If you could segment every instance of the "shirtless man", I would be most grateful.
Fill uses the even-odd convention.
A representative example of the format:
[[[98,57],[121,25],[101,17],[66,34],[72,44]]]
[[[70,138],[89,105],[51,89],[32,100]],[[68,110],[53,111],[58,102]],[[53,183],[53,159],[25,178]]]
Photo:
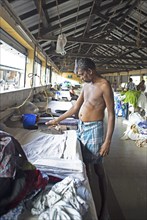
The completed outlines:
[[[77,68],[78,70],[78,74],[85,83],[78,99],[74,105],[66,112],[62,115],[57,118],[46,123],[48,125],[52,125],[57,124],[64,119],[73,115],[79,111],[79,121],[77,133],[77,136],[81,143],[82,152],[84,161],[86,165],[89,164],[93,164],[95,172],[99,178],[99,184],[102,201],[102,205],[99,218],[101,220],[108,220],[108,212],[106,202],[106,196],[107,192],[106,187],[106,181],[105,174],[102,163],[103,157],[109,154],[110,146],[115,122],[114,103],[113,92],[110,83],[96,72],[96,68],[95,64],[90,58],[79,59]],[[108,116],[107,127],[105,138],[104,136],[103,125],[104,114],[107,107]]]

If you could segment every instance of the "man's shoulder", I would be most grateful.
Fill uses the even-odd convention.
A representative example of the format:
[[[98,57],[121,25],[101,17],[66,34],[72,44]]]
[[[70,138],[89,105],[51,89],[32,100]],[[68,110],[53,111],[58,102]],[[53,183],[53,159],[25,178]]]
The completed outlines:
[[[101,76],[100,75],[97,79],[97,82],[100,83],[108,83],[109,85],[109,81],[105,78]]]
[[[104,92],[108,90],[112,89],[110,82],[106,79],[104,78],[102,78],[98,80],[97,88],[98,87],[99,88]]]
[[[110,83],[107,79],[103,78],[102,78],[100,82],[102,86],[110,87],[111,84]]]

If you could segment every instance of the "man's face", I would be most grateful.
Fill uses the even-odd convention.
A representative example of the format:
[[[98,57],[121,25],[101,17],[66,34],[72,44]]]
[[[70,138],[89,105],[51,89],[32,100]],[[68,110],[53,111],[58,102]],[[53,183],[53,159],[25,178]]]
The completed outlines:
[[[89,83],[92,81],[92,70],[91,69],[85,70],[79,68],[78,70],[78,74],[80,77],[82,81]]]

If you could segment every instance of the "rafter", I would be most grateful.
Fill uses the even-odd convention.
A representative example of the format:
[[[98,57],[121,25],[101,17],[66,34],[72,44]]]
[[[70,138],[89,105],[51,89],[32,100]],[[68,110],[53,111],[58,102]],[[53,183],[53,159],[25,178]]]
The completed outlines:
[[[80,54],[74,53],[68,53],[65,55],[64,56],[65,57],[69,56],[70,57],[89,57],[99,59],[105,59],[109,60],[114,59],[118,60],[116,59],[123,60],[121,59],[126,60],[134,60],[138,61],[136,60],[140,61],[145,60],[146,62],[147,58],[146,56],[146,58],[144,57],[137,58],[135,57],[119,56],[121,57],[115,56],[104,56],[100,55],[86,54],[78,53]],[[48,55],[51,56],[51,55],[59,57],[58,56],[64,57],[63,56],[63,55],[59,54],[58,54],[55,52],[48,52]]]
[[[48,19],[48,18],[42,7],[42,1],[40,0],[38,1],[34,0],[34,3],[37,9],[39,16],[42,21],[44,27],[47,28],[49,26]]]
[[[127,47],[136,47],[136,44],[131,42],[127,42],[121,41],[123,42],[117,41],[113,41],[100,39],[96,40],[98,39],[86,38],[76,38],[68,37],[67,40],[68,42],[75,43],[73,42],[88,44],[102,45],[104,44],[109,45],[113,45],[117,46],[119,45]],[[57,37],[55,36],[50,36],[46,37],[40,37],[39,41],[40,40],[47,41],[51,40],[49,41],[57,41]],[[147,47],[147,44],[143,43],[142,42],[141,47],[145,48],[143,47]]]

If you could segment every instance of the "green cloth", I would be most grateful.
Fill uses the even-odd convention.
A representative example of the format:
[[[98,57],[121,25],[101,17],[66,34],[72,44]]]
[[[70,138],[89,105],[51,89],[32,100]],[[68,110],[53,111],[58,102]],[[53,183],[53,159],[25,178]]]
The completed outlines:
[[[137,108],[135,107],[137,107],[138,100],[141,93],[140,91],[132,90],[133,91],[130,90],[122,94],[125,95],[125,99],[124,100],[123,99],[124,103],[129,103],[133,105],[133,107]]]

